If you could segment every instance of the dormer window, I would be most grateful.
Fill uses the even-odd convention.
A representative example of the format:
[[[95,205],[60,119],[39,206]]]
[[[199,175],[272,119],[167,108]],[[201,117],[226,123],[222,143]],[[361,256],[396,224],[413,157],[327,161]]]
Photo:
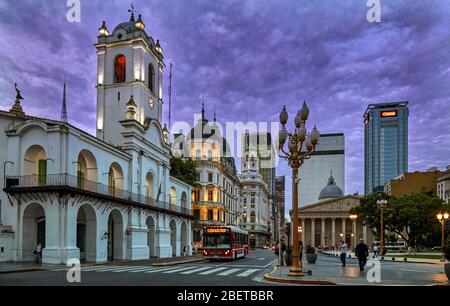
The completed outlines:
[[[114,83],[122,83],[126,81],[126,59],[124,55],[118,55],[115,60],[114,65]]]

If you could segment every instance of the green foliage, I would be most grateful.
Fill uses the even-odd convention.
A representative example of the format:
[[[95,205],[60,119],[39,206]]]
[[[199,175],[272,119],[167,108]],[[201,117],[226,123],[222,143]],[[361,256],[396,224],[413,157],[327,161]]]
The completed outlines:
[[[317,251],[315,249],[311,244],[307,244],[305,250],[306,253],[313,254]]]
[[[358,215],[358,219],[366,223],[373,231],[376,236],[380,239],[379,231],[381,226],[380,218],[381,214],[381,210],[376,203],[378,199],[388,199],[388,204],[384,211],[384,219],[385,229],[396,234],[401,236],[410,246],[415,246],[417,240],[426,235],[438,231],[440,225],[436,218],[436,214],[440,211],[449,210],[450,205],[443,204],[442,200],[438,198],[433,190],[425,190],[419,193],[401,197],[390,197],[385,194],[374,194],[364,197],[361,201],[361,205],[352,209],[350,213]]]
[[[449,236],[445,242],[444,250],[444,254],[447,261],[450,261],[450,238]]]
[[[171,160],[171,164],[170,175],[192,186],[194,186],[197,182],[197,173],[195,163],[191,158],[187,159],[173,157]]]

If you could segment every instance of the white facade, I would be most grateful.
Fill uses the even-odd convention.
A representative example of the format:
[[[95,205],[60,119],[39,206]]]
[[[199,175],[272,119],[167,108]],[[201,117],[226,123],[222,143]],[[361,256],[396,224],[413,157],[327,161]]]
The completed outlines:
[[[440,198],[448,204],[450,203],[450,166],[448,166],[446,171],[442,176],[438,178],[437,187],[437,194],[439,198]]]
[[[342,189],[345,195],[345,141],[344,134],[325,134],[320,136],[320,140],[316,147],[316,151],[311,159],[305,161],[304,165],[299,169],[299,207],[313,204],[318,202],[319,195],[329,177],[331,171],[337,185]]]
[[[241,176],[240,174],[242,200],[241,209],[242,215],[240,227],[249,232],[249,237],[250,247],[256,248],[268,245],[273,238],[272,234],[274,229],[274,220],[272,212],[272,203],[268,186],[264,181],[262,176],[259,172],[259,167],[258,158],[256,152],[248,152],[244,154],[241,163]]]
[[[191,186],[169,176],[171,152],[162,128],[160,112],[161,101],[155,101],[156,114],[146,109],[149,93],[143,85],[144,78],[110,86],[112,71],[104,67],[114,67],[113,58],[116,51],[136,60],[138,52],[145,62],[154,58],[147,48],[136,47],[136,40],[143,32],[132,27],[131,21],[117,27],[113,34],[118,35],[122,29],[131,29],[129,33],[123,30],[122,41],[118,43],[115,37],[100,37],[96,50],[102,49],[98,67],[98,104],[97,123],[104,122],[95,137],[66,123],[10,112],[0,111],[0,163],[5,165],[6,177],[1,172],[0,179],[6,182],[6,188],[0,192],[1,208],[1,220],[8,230],[0,232],[0,247],[8,248],[0,256],[0,261],[28,261],[33,259],[33,251],[39,241],[43,243],[43,263],[60,264],[72,258],[95,262],[125,259],[129,260],[179,256],[186,245],[190,255],[192,238]],[[121,103],[110,102],[108,95],[121,87]],[[157,76],[155,81],[159,89],[161,76]],[[158,70],[162,72],[162,58],[161,54]],[[140,43],[147,43],[153,40],[145,35],[146,39]],[[136,102],[130,104],[132,93]]]

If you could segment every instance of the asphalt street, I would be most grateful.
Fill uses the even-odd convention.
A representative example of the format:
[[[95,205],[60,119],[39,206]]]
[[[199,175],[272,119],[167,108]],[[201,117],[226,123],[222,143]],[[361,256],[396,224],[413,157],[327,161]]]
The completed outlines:
[[[254,286],[277,285],[263,280],[264,274],[272,272],[278,261],[271,250],[255,250],[244,259],[236,261],[214,262],[204,261],[188,263],[164,267],[154,267],[150,264],[142,261],[122,263],[110,263],[102,265],[82,265],[81,274],[81,283],[76,284],[68,282],[66,277],[68,268],[57,268],[41,271],[0,274],[0,286],[80,286],[218,286]],[[444,284],[448,282],[442,265],[383,261],[381,265],[381,282],[375,285],[422,285]],[[313,274],[311,278],[327,279],[336,283],[344,285],[373,285],[367,282],[366,272],[360,272],[355,259],[349,259],[346,267],[342,267],[337,257],[320,255],[317,263],[313,265],[305,264],[305,268],[312,270]]]
[[[88,266],[81,266],[81,284],[68,283],[66,276],[68,268],[57,268],[43,271],[0,274],[0,286],[14,285],[19,286],[55,286],[72,286],[76,285],[89,286],[258,286],[271,284],[260,282],[263,275],[273,270],[276,263],[276,258],[272,251],[259,249],[250,253],[246,258],[235,261],[217,261],[213,262],[205,261],[189,263],[165,267],[157,267],[141,262],[114,263],[102,265]]]

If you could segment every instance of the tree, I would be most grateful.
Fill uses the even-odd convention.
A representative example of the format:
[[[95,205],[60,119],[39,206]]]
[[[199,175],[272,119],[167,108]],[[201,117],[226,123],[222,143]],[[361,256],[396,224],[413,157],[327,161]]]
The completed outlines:
[[[437,212],[444,210],[449,210],[450,205],[444,204],[442,200],[438,198],[433,190],[424,190],[420,193],[399,197],[390,197],[383,193],[370,195],[365,197],[361,200],[361,205],[352,209],[351,213],[358,214],[358,219],[363,221],[371,228],[375,235],[379,237],[380,221],[381,210],[376,203],[378,199],[388,199],[388,205],[384,211],[384,218],[385,230],[395,234],[401,237],[410,245],[415,246],[417,241],[426,235],[439,231],[439,224],[436,219]]]
[[[196,170],[195,163],[191,158],[185,159],[177,157],[172,157],[171,164],[170,175],[192,186],[193,186],[198,182],[197,180],[198,174]]]

